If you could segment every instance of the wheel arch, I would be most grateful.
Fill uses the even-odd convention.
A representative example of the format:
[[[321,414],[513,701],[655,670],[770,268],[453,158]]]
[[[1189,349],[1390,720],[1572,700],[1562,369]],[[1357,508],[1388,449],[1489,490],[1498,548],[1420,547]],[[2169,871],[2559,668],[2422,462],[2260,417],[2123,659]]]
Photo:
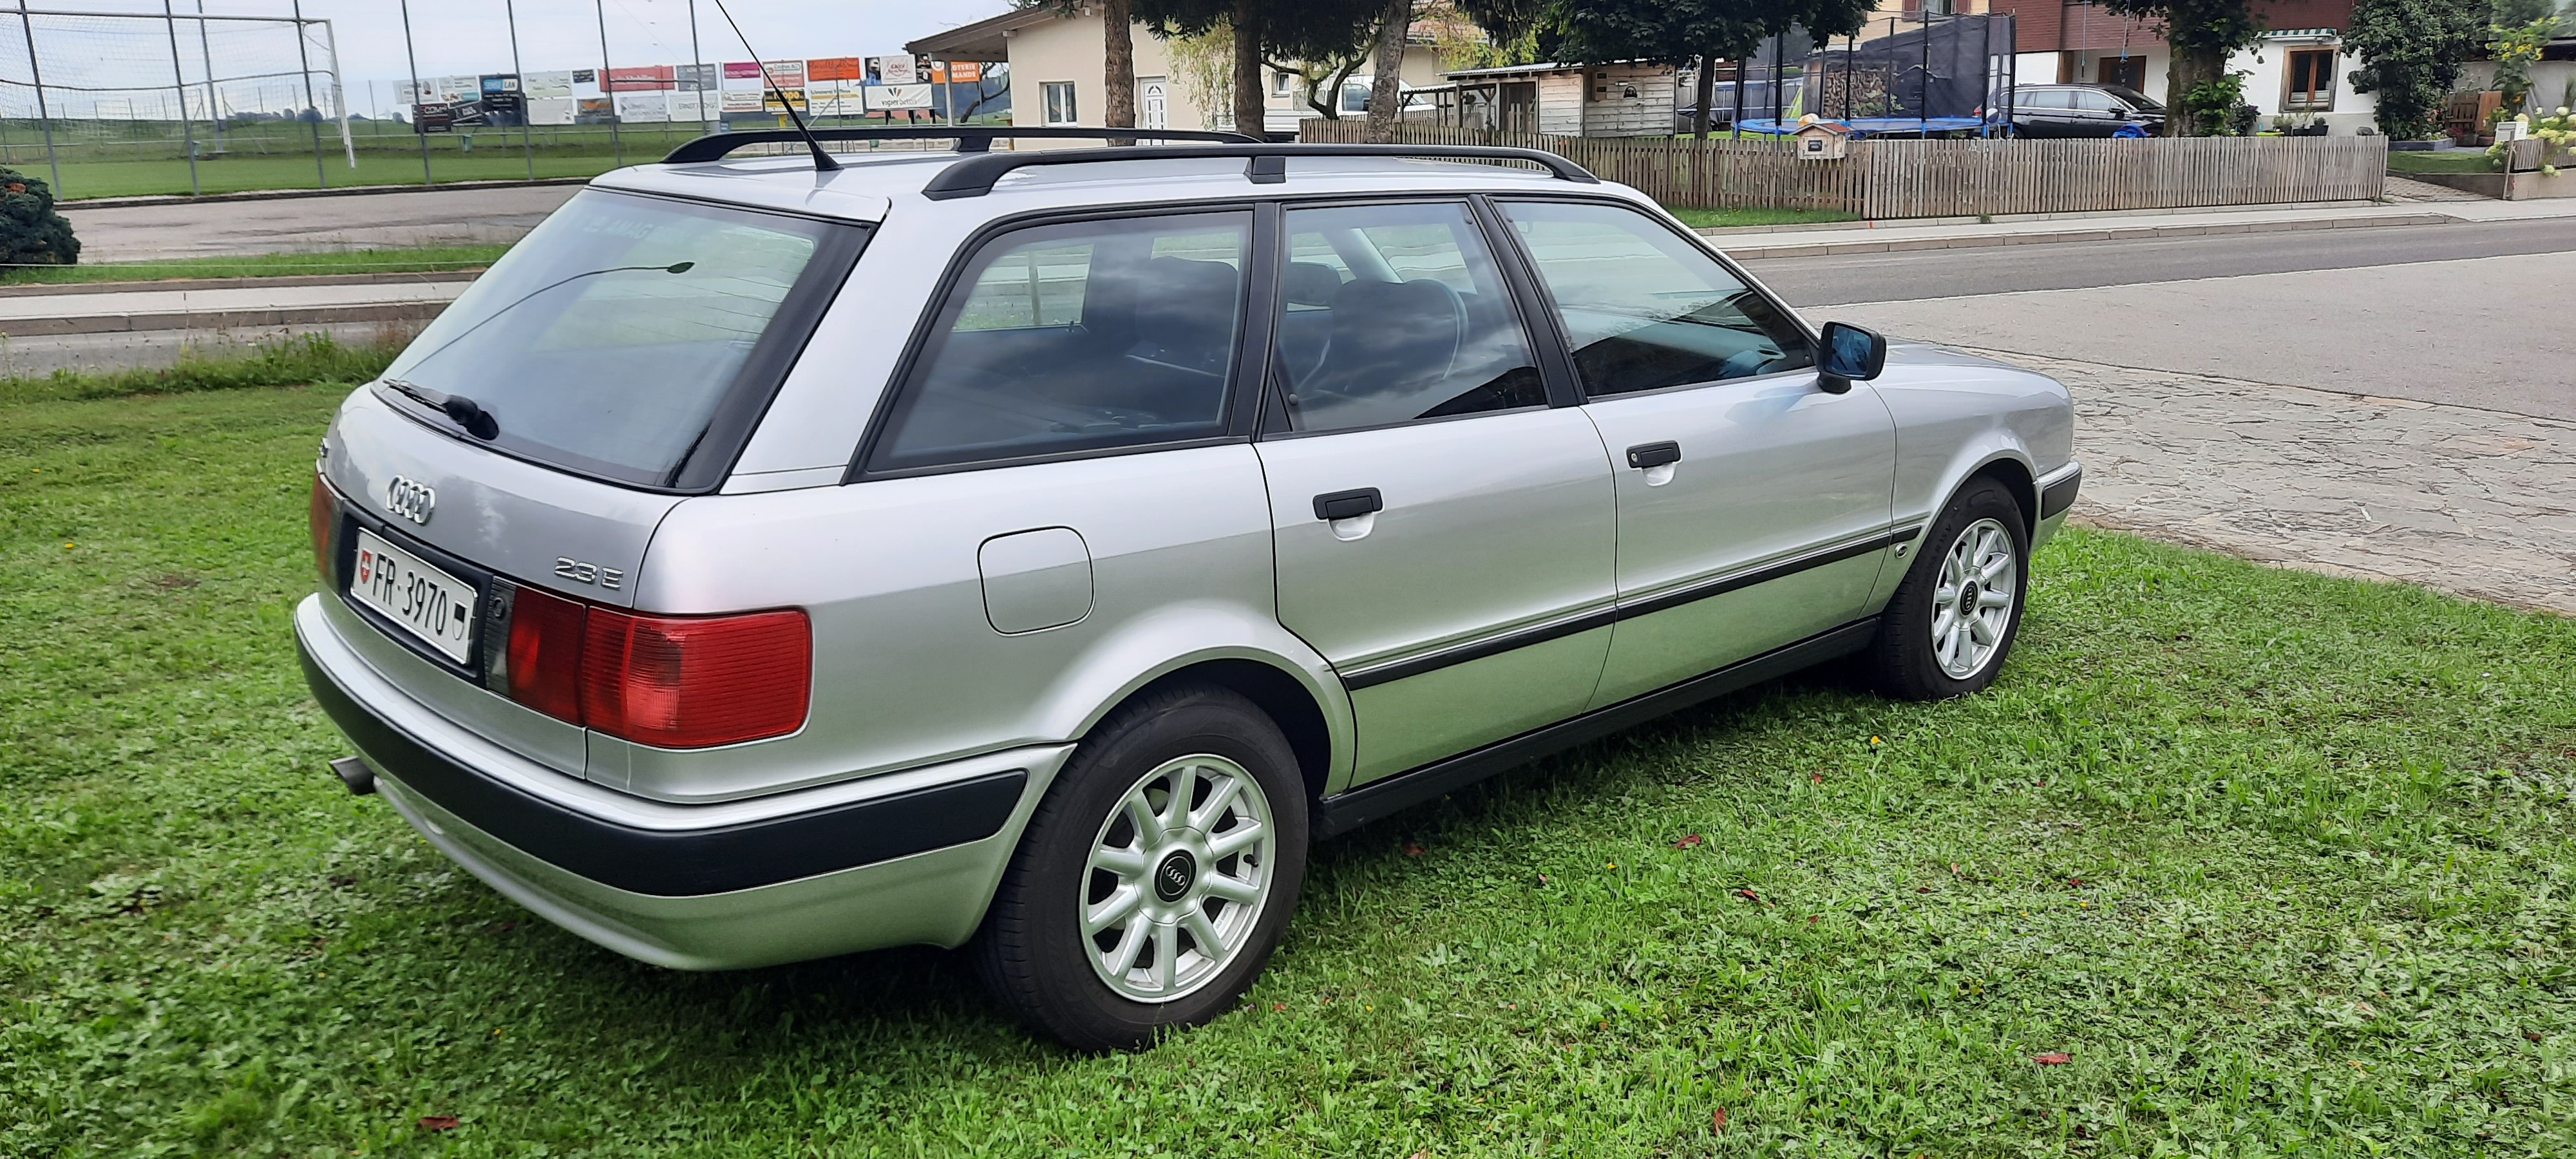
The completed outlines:
[[[1209,684],[1232,691],[1250,701],[1278,726],[1295,754],[1310,799],[1320,798],[1334,768],[1334,738],[1324,708],[1303,683],[1283,668],[1251,658],[1223,657],[1196,661],[1157,676],[1126,694],[1099,716],[1102,720],[1129,702],[1178,685]]]

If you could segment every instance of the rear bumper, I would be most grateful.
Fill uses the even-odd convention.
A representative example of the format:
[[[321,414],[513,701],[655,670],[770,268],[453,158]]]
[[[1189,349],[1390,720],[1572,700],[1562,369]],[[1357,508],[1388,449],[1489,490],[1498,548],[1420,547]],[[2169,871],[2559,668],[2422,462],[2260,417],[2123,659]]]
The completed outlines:
[[[670,805],[620,794],[525,761],[436,716],[371,669],[339,636],[314,597],[296,610],[298,653],[314,696],[374,768],[380,793],[431,843],[494,888],[576,934],[636,959],[682,969],[739,968],[907,943],[956,945],[972,934],[1025,821],[1070,747],[1030,748],[759,799],[708,805]]]

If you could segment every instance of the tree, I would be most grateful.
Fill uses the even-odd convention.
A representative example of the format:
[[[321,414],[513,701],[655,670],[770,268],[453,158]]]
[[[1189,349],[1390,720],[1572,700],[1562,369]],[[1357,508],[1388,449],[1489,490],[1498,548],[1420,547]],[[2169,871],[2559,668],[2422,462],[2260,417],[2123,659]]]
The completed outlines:
[[[1061,17],[1074,18],[1098,5],[1103,22],[1104,104],[1102,125],[1131,128],[1136,125],[1133,23],[1130,0],[1014,0],[1016,6],[1023,9],[1044,6]]]
[[[2342,49],[2362,62],[2351,78],[2356,92],[2377,93],[2374,117],[2379,129],[2391,139],[2406,140],[2435,136],[2443,101],[2462,71],[2462,63],[2477,53],[2486,37],[2487,0],[2355,0],[2351,29]]]
[[[1412,24],[1413,0],[1387,0],[1380,15],[1374,51],[1373,76],[1367,118],[1367,140],[1388,144],[1394,140],[1394,127],[1401,114],[1402,94],[1402,65]]]
[[[1694,134],[1705,138],[1713,89],[1712,60],[1745,58],[1764,40],[1802,26],[1821,45],[1827,38],[1858,32],[1874,5],[1867,0],[1467,0],[1466,6],[1481,24],[1500,33],[1535,32],[1542,54],[1558,60],[1590,62],[1628,60],[1698,66],[1698,111]]]
[[[2207,110],[2193,106],[2191,93],[2222,94],[2229,88],[2222,83],[2229,54],[2257,43],[2266,27],[2263,19],[2252,11],[2251,0],[2103,0],[2105,7],[2116,14],[2160,21],[2172,52],[2167,79],[2168,98],[2184,106],[2185,115],[2167,118],[2165,132],[2169,135],[2187,135],[2206,120]],[[2222,125],[2229,110],[2217,110]]]
[[[1259,135],[1265,132],[1266,106],[1261,74],[1265,63],[1358,57],[1375,37],[1378,16],[1387,8],[1386,0],[1131,0],[1135,17],[1164,36],[1205,37],[1223,29],[1230,35],[1232,64],[1230,85],[1234,124],[1238,131]]]

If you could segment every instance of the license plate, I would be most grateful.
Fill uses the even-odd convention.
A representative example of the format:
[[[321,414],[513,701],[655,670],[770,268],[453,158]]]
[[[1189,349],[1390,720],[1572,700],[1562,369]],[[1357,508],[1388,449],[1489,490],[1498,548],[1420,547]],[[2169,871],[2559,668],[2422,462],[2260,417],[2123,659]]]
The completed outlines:
[[[474,586],[426,563],[361,527],[357,531],[356,556],[350,591],[353,599],[379,612],[460,665],[470,658],[477,597]]]

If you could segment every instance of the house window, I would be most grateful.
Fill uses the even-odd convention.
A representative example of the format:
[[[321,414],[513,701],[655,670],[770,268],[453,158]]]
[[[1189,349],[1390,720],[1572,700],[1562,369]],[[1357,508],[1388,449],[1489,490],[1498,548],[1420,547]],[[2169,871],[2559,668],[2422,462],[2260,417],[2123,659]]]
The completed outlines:
[[[2121,57],[2102,57],[2097,63],[2097,79],[2099,83],[2122,86],[2142,92],[2146,89],[2146,58],[2142,56],[2125,56]]]
[[[1297,75],[1286,72],[1274,71],[1271,75],[1271,86],[1270,97],[1277,99],[1293,98]]]
[[[2333,109],[2336,51],[2332,49],[2292,51],[2286,57],[2286,88],[2281,107],[2283,112],[2324,112]]]
[[[1051,126],[1078,124],[1075,83],[1068,81],[1042,83],[1044,124]]]

